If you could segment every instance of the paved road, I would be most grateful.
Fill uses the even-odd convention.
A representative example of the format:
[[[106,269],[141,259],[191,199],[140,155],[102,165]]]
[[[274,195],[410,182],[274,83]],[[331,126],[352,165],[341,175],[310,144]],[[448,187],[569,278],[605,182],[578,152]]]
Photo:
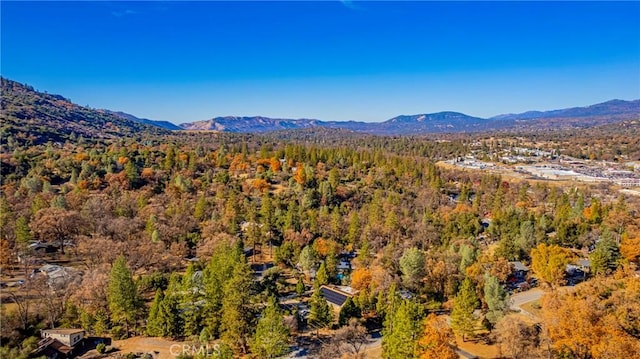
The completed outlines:
[[[540,299],[545,292],[539,288],[534,288],[526,291],[513,294],[510,299],[510,309],[517,312],[520,312],[533,318],[534,318],[534,315],[522,309],[521,306],[526,303],[534,301]]]

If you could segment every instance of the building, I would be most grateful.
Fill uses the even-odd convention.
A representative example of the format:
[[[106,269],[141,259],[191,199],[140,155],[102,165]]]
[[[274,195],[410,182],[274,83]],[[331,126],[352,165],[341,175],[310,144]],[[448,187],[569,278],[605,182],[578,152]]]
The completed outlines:
[[[32,352],[32,356],[35,357],[44,356],[48,358],[71,358],[75,356],[74,351],[78,346],[82,345],[85,334],[84,330],[80,329],[56,328],[54,329],[41,330],[41,334],[42,340],[38,343],[38,347]]]
[[[330,286],[323,285],[320,289],[322,294],[329,304],[333,306],[334,308],[339,309],[344,305],[348,298],[352,298],[357,292],[353,288],[344,286],[328,287]]]
[[[529,271],[529,268],[521,262],[517,261],[513,261],[515,262],[509,262],[511,265],[513,270],[513,274],[517,276],[524,277],[526,276]]]

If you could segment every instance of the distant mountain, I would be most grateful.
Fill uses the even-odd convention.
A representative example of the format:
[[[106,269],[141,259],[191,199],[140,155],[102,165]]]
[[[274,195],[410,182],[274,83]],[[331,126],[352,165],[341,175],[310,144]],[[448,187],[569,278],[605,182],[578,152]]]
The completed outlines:
[[[314,119],[291,119],[271,118],[258,116],[248,117],[218,117],[208,120],[182,124],[180,126],[186,130],[209,130],[225,132],[240,132],[259,133],[275,131],[319,127],[345,129],[359,132],[377,134],[404,134],[434,132],[450,132],[467,131],[476,127],[487,120],[482,119],[455,112],[443,112],[439,113],[405,116],[399,116],[381,123],[371,123],[352,121],[343,122],[337,121],[322,121]]]
[[[102,111],[80,106],[73,103],[65,97],[36,91],[32,87],[1,77],[1,105],[2,111],[0,115],[0,136],[4,139],[24,142],[28,144],[37,144],[49,142],[61,142],[81,136],[85,138],[112,138],[126,136],[135,136],[146,133],[151,134],[160,134],[169,133],[166,130],[133,121]]]
[[[491,118],[493,120],[520,120],[539,119],[562,118],[577,118],[603,116],[622,116],[626,115],[637,116],[640,112],[640,100],[627,101],[615,99],[602,103],[584,107],[577,107],[565,109],[546,111],[530,111],[518,114],[505,114],[496,116]]]
[[[532,131],[547,129],[585,128],[605,125],[622,121],[640,119],[640,100],[628,101],[614,100],[590,106],[547,111],[531,111],[519,114],[504,114],[485,119],[452,111],[412,115],[401,115],[379,123],[328,121],[313,119],[290,119],[255,116],[239,117],[235,116],[217,117],[207,120],[181,124],[177,126],[167,121],[157,121],[139,118],[130,114],[108,110],[97,110],[79,106],[61,96],[39,92],[28,86],[2,78],[2,110],[0,134],[23,139],[28,137],[34,144],[49,141],[63,141],[72,134],[88,137],[109,137],[137,135],[143,132],[161,134],[170,133],[166,130],[187,130],[256,133],[317,128],[338,129],[376,135],[416,135],[434,133],[460,133],[502,131]]]
[[[437,112],[439,113],[412,115],[403,115],[395,117],[379,124],[376,132],[387,134],[403,134],[426,133],[459,132],[474,132],[480,130],[485,129],[488,121],[485,119],[469,116],[465,114],[456,112]]]
[[[505,114],[486,119],[450,111],[427,114],[401,115],[379,123],[370,123],[354,121],[322,121],[314,119],[295,119],[269,118],[260,116],[246,117],[217,117],[210,120],[181,124],[181,128],[189,130],[211,130],[225,132],[236,132],[259,133],[284,130],[318,127],[344,129],[352,131],[380,135],[402,135],[436,133],[461,133],[506,130],[530,130],[556,128],[580,128],[597,126],[640,117],[640,100],[630,101],[612,100],[607,102],[590,106],[548,111],[531,111],[520,114]]]
[[[182,128],[168,121],[164,121],[152,120],[143,118],[139,118],[133,115],[124,112],[118,111],[116,112],[108,110],[100,110],[107,113],[126,119],[136,122],[162,128],[169,130],[181,130]]]
[[[281,119],[258,116],[248,117],[242,117],[228,116],[226,117],[218,117],[208,120],[181,124],[180,127],[186,130],[211,130],[225,132],[249,132],[253,133],[268,132],[281,130],[307,128],[310,127],[323,127],[323,122],[312,119]]]

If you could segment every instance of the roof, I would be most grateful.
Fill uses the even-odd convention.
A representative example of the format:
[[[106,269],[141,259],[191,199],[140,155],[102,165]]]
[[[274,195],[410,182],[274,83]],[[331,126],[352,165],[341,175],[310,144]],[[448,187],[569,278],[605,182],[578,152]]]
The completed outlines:
[[[529,268],[521,262],[517,261],[513,262],[510,262],[510,263],[515,271],[529,271]]]
[[[55,328],[53,329],[45,329],[41,330],[42,333],[57,334],[63,335],[67,335],[79,333],[83,333],[85,331],[81,329],[61,328]]]
[[[337,306],[342,306],[350,296],[352,298],[352,294],[333,288],[324,285],[320,287],[320,289],[323,295],[328,302]]]
[[[590,267],[591,263],[592,262],[588,259],[586,259],[580,258],[582,259],[579,259],[577,264],[580,266],[585,267]]]
[[[38,347],[30,353],[34,356],[39,356],[43,355],[49,357],[55,357],[59,353],[66,355],[74,349],[66,345],[58,340],[54,338],[49,337],[42,340],[38,342]]]

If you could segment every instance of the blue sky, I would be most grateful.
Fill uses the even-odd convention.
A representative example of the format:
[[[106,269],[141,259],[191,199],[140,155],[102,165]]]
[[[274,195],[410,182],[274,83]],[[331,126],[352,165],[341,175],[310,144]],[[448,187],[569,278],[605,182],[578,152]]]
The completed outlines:
[[[453,110],[484,118],[498,114],[588,105],[616,98],[628,100],[640,98],[640,2],[309,2],[1,2],[1,75],[31,85],[40,90],[61,94],[80,104],[128,112],[137,116],[180,123],[227,115],[245,115],[332,120],[383,121],[397,115]]]

